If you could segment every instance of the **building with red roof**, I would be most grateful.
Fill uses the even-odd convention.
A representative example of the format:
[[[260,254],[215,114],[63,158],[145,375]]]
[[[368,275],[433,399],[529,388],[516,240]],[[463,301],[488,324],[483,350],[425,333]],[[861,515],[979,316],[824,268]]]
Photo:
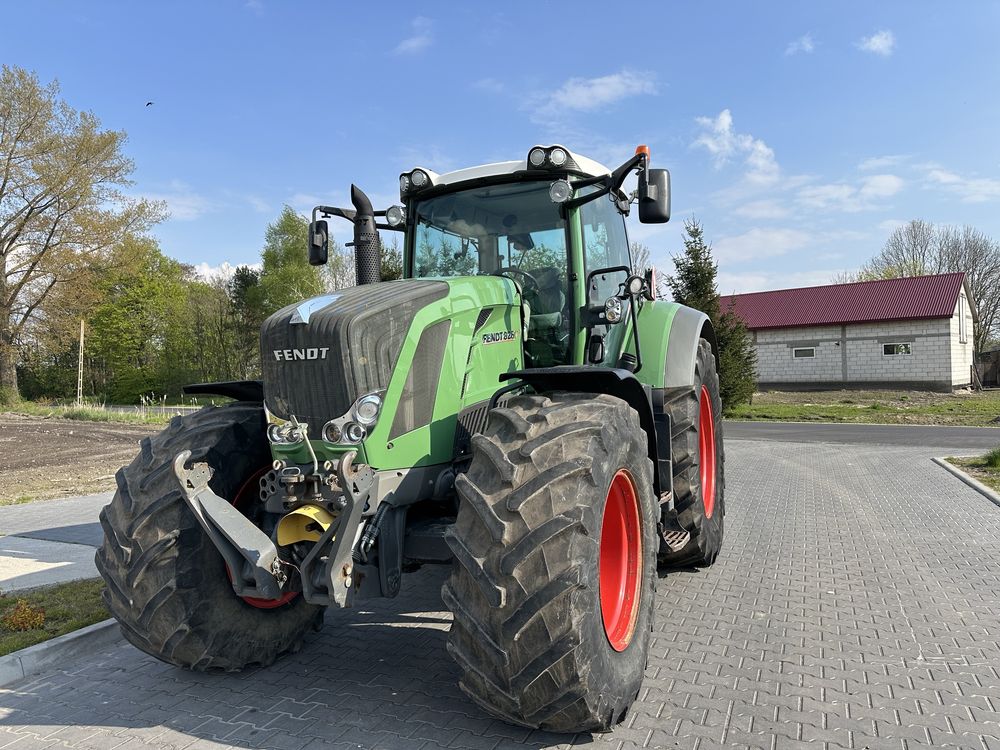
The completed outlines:
[[[780,290],[723,296],[719,299],[723,311],[731,310],[743,320],[754,339],[758,356],[758,379],[763,389],[895,387],[949,390],[970,385],[973,362],[973,327],[977,322],[965,273],[944,274]]]

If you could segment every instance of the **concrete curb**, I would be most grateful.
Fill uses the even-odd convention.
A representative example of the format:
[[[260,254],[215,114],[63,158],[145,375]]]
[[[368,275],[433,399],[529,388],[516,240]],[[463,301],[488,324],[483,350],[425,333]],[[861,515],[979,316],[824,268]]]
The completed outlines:
[[[91,653],[97,649],[117,643],[121,637],[117,622],[112,618],[17,651],[0,658],[0,689],[24,678],[73,661],[77,656]]]
[[[974,489],[1000,508],[1000,494],[960,469],[950,463],[943,457],[935,457],[931,460],[952,474],[970,487]]]

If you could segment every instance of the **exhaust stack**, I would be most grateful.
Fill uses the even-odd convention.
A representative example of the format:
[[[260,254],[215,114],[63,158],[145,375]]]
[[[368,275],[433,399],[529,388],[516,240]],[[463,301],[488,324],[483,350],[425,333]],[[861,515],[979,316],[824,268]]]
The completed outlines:
[[[357,285],[381,282],[381,256],[379,236],[375,224],[374,212],[370,200],[361,189],[352,184],[351,189],[351,200],[356,210],[354,221],[354,241],[356,272],[356,281]]]

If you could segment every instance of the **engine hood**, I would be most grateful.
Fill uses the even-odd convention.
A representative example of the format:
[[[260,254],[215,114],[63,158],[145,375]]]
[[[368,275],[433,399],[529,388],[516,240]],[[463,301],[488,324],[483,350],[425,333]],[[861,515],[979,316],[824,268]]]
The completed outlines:
[[[324,422],[345,414],[360,394],[386,389],[415,314],[423,307],[447,296],[450,287],[444,281],[402,280],[353,287],[306,300],[281,309],[266,320],[261,328],[261,350],[265,405],[273,414],[286,419],[294,414],[298,420],[310,424],[310,434],[317,436]]]

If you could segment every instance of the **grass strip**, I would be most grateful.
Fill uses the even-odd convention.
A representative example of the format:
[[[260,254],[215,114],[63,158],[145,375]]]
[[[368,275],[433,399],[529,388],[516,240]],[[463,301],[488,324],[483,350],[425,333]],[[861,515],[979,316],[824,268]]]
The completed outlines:
[[[25,648],[104,620],[110,616],[101,599],[104,582],[100,579],[86,579],[0,595],[0,657]],[[43,612],[43,620],[40,626],[20,630],[15,627],[37,624],[37,612]]]

